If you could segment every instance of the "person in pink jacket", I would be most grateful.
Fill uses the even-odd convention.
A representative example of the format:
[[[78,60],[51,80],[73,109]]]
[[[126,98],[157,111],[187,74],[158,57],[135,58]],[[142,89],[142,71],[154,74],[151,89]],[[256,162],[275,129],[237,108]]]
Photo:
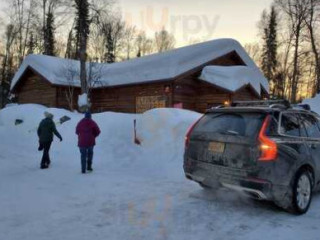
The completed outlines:
[[[96,137],[98,137],[100,133],[100,130],[96,122],[91,119],[91,114],[90,112],[86,112],[84,117],[77,125],[76,129],[76,133],[78,136],[78,146],[80,150],[81,156],[81,167],[82,173],[86,173],[86,170],[91,172],[93,170],[92,168],[93,150],[95,145],[95,141]]]

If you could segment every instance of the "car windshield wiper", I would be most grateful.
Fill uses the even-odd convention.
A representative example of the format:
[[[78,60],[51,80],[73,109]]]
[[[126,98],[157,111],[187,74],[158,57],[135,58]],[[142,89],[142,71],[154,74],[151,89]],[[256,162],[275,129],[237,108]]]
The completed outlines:
[[[232,130],[227,130],[225,131],[218,131],[217,133],[224,135],[231,135],[237,136],[241,135],[237,132]]]
[[[228,133],[232,135],[238,135],[236,136],[240,135],[238,132],[231,130],[227,130],[227,134]]]

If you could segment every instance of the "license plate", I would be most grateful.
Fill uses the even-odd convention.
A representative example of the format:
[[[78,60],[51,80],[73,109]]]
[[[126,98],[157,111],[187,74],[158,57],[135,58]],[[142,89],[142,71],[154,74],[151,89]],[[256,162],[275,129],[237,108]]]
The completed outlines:
[[[225,143],[217,142],[210,142],[209,145],[208,149],[210,152],[219,153],[223,153],[225,148]]]

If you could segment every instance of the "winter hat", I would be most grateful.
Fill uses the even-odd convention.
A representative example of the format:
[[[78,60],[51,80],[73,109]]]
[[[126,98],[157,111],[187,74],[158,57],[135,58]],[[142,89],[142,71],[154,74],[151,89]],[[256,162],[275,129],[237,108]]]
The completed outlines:
[[[44,114],[46,118],[54,119],[52,118],[54,117],[53,114],[50,113],[46,111],[45,110]]]
[[[85,112],[85,118],[90,119],[91,117],[91,113],[89,112]]]

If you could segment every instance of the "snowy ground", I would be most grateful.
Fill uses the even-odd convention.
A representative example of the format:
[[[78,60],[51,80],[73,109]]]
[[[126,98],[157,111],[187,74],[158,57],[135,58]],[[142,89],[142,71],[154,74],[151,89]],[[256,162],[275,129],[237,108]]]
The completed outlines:
[[[73,119],[57,127],[65,140],[61,143],[55,139],[51,152],[52,166],[49,170],[39,170],[40,154],[37,150],[37,139],[34,127],[39,123],[46,108],[36,105],[10,106],[0,112],[0,240],[69,240],[104,239],[121,240],[194,239],[198,240],[207,239],[282,239],[299,239],[310,240],[319,239],[320,229],[320,194],[315,195],[309,212],[302,216],[294,216],[280,210],[271,204],[252,201],[234,193],[223,190],[214,193],[202,190],[198,185],[185,179],[182,168],[183,138],[188,126],[200,116],[195,113],[173,109],[152,110],[141,116],[111,113],[96,114],[92,116],[101,127],[102,134],[97,143],[94,159],[94,173],[84,175],[80,174],[80,163],[74,128],[81,115],[57,109],[48,109],[54,114],[56,119],[66,114]],[[138,132],[143,146],[133,145],[133,118],[138,119]],[[14,126],[14,122],[17,118],[25,120],[22,125]]]

